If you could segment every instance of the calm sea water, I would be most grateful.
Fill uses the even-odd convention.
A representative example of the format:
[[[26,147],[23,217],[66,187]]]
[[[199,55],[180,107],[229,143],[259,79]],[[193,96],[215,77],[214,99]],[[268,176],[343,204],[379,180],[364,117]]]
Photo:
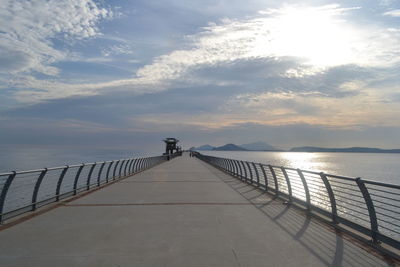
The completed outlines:
[[[314,153],[292,152],[267,152],[209,151],[201,151],[201,153],[214,156],[265,163],[273,165],[297,168],[314,171],[323,172],[331,174],[353,177],[360,177],[364,179],[372,180],[395,184],[400,184],[400,154],[372,153]]]
[[[361,177],[365,179],[380,181],[389,183],[400,184],[400,154],[368,153],[312,153],[290,152],[258,152],[200,151],[205,154],[236,159],[251,161],[315,171],[352,177]],[[152,153],[127,149],[106,149],[55,147],[0,147],[0,173],[15,170],[26,170],[47,167],[61,166],[67,164],[78,164],[84,162],[95,162],[132,157],[137,157],[151,155],[158,155],[162,153],[161,151],[156,151]]]
[[[67,164],[71,165],[76,164],[94,162],[98,162],[125,158],[147,156],[159,155],[163,152],[148,153],[130,149],[122,149],[104,148],[100,149],[94,148],[66,147],[18,147],[0,146],[0,173],[2,173],[16,170],[16,171],[36,169],[47,167],[51,167],[62,166]]]

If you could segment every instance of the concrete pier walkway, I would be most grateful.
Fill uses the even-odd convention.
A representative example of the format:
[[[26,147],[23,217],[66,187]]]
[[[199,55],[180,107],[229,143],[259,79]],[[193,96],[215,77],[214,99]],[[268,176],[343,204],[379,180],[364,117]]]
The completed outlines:
[[[336,234],[334,230],[315,219],[309,218],[300,211],[283,204],[281,200],[276,200],[199,160],[184,155],[94,192],[18,224],[0,231],[0,266],[203,266],[381,266],[391,265],[378,254],[348,237]]]

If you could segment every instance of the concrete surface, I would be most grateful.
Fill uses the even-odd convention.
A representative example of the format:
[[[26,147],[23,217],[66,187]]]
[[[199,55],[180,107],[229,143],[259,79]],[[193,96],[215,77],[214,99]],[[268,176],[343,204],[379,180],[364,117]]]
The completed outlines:
[[[343,238],[328,227],[314,219],[308,218],[298,210],[287,206],[256,189],[243,183],[205,163],[185,155],[95,192],[0,232],[0,266],[196,266],[378,266],[389,266],[377,253],[372,253],[348,238]]]

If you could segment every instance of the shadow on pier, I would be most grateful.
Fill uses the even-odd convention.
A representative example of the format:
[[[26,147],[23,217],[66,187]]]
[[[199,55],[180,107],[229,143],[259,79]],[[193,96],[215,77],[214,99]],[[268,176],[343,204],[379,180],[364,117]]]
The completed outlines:
[[[309,253],[321,261],[321,266],[398,266],[399,263],[394,259],[389,258],[382,255],[378,252],[343,232],[323,222],[319,221],[300,209],[284,202],[283,200],[272,195],[267,194],[262,190],[228,175],[219,173],[220,171],[205,163],[206,167],[239,194],[248,201],[265,216],[264,220],[259,223],[270,223],[271,221],[275,224],[294,240],[300,244],[309,251]],[[266,233],[266,239],[268,239],[268,233]]]

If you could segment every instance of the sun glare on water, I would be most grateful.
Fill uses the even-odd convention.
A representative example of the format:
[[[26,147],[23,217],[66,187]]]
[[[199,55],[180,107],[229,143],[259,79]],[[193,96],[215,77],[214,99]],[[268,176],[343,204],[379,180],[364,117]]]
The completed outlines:
[[[283,153],[279,153],[282,163],[282,165],[286,166],[290,166],[295,168],[299,168],[304,170],[319,171],[324,171],[328,166],[324,163],[323,158],[324,155],[320,153],[318,154],[314,153],[298,152],[281,152]]]

